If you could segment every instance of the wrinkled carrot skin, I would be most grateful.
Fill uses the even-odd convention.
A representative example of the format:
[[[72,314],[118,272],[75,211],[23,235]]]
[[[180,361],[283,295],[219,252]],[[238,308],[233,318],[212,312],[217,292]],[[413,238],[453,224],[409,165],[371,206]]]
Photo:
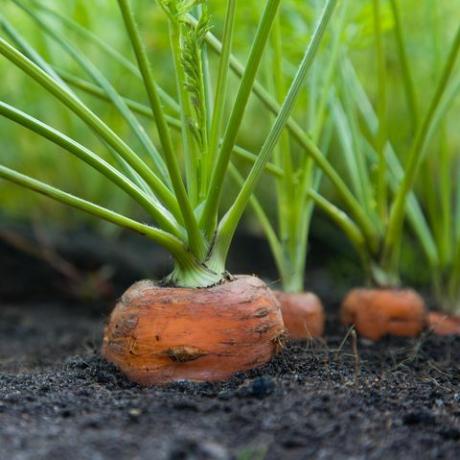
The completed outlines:
[[[147,386],[184,380],[195,381],[218,381],[227,379],[237,372],[261,366],[269,361],[280,347],[280,340],[284,333],[284,327],[278,301],[267,286],[258,278],[250,276],[240,276],[208,289],[173,288],[157,287],[152,281],[142,281],[135,284],[125,292],[113,311],[105,331],[102,353],[105,358],[116,365],[130,380]]]
[[[411,289],[363,289],[351,290],[342,303],[341,314],[342,323],[347,326],[354,324],[357,331],[361,336],[377,341],[386,335],[413,337],[419,335],[425,327],[427,313],[424,301],[421,296]]]
[[[453,315],[449,315],[439,312],[430,312],[428,315],[428,328],[438,335],[460,335],[460,316]]]
[[[280,302],[283,319],[289,340],[308,340],[314,338],[320,337],[324,334],[325,319],[325,315],[323,306],[319,298],[314,294],[310,292],[298,293],[288,293],[280,291],[274,291],[275,295]]]

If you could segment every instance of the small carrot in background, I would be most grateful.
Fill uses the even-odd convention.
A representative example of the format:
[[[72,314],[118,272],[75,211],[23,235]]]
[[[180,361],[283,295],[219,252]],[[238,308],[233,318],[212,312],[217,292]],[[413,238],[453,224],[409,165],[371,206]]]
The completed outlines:
[[[272,200],[254,194],[251,200],[251,207],[268,241],[280,279],[280,290],[275,290],[275,294],[280,302],[288,337],[295,340],[306,340],[322,336],[324,332],[325,320],[325,311],[320,299],[314,293],[304,292],[306,275],[305,271],[308,248],[309,230],[315,203],[308,194],[308,189],[319,190],[323,173],[325,157],[331,140],[332,126],[328,117],[328,105],[338,63],[343,32],[347,22],[348,5],[344,2],[339,9],[336,21],[331,22],[328,33],[328,39],[311,70],[308,80],[308,97],[302,101],[302,114],[308,114],[308,131],[294,119],[290,119],[274,153],[274,165],[282,172],[270,171],[270,178],[274,183],[276,194],[276,216],[274,224],[269,217],[270,211],[273,206]],[[291,41],[299,38],[291,36],[284,38],[282,23],[285,18],[282,11],[275,21],[270,43],[271,51],[267,60],[267,79],[274,92],[273,96],[258,82],[258,89],[256,95],[264,106],[270,109],[269,120],[279,111],[279,102],[285,97],[287,84],[290,76],[286,69],[285,61]],[[242,182],[242,176],[235,165],[231,171],[234,180],[239,186]],[[287,16],[290,11],[283,11]],[[326,169],[330,167],[326,162]]]
[[[418,104],[410,105],[414,109],[412,143],[404,160],[402,152],[406,151],[406,145],[398,145],[396,150],[389,138],[388,119],[389,100],[384,37],[382,29],[380,0],[373,0],[373,14],[376,66],[377,106],[375,110],[347,53],[342,54],[336,86],[336,93],[331,102],[332,115],[345,167],[345,174],[341,176],[329,164],[325,170],[334,185],[346,212],[312,188],[309,193],[318,207],[334,221],[355,247],[359,255],[371,288],[351,290],[342,304],[342,320],[345,325],[355,324],[357,332],[364,337],[376,340],[387,334],[405,336],[413,336],[421,332],[427,325],[426,307],[422,298],[414,290],[401,289],[400,266],[400,254],[404,237],[403,228],[406,220],[410,224],[431,264],[437,266],[438,257],[433,236],[423,215],[422,207],[412,191],[426,152],[440,119],[445,115],[449,105],[445,99],[460,48],[460,27],[454,37],[424,114],[418,114]],[[394,31],[398,41],[398,56],[406,77],[403,89],[412,102],[410,65],[406,50],[397,2],[393,1],[391,5],[395,20]]]
[[[273,291],[280,304],[284,323],[289,338],[295,340],[307,340],[320,337],[324,334],[325,322],[325,315],[324,308],[318,296],[310,292],[292,293],[288,293],[280,291]]]

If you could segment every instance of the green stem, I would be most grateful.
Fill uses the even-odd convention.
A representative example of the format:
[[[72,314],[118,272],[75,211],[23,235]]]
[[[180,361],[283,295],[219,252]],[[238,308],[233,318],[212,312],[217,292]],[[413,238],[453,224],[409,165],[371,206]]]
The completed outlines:
[[[383,262],[387,267],[394,267],[398,262],[398,252],[405,212],[406,200],[415,180],[429,136],[430,136],[433,122],[436,118],[436,114],[437,110],[454,67],[460,47],[460,27],[459,27],[452,44],[446,63],[423,121],[420,126],[409,154],[403,180],[398,189],[391,208],[387,232],[384,243]]]
[[[395,26],[394,29],[397,47],[398,55],[401,64],[403,81],[412,125],[413,132],[415,132],[418,124],[418,113],[417,102],[414,85],[404,40],[402,23],[398,4],[398,0],[390,0]]]
[[[193,288],[208,287],[221,281],[226,276],[223,269],[217,272],[210,270],[198,261],[187,249],[181,241],[165,231],[143,224],[110,210],[67,193],[49,185],[0,165],[0,177],[53,199],[61,203],[88,213],[106,221],[141,234],[149,238],[169,251],[175,261],[175,268],[172,274],[167,278],[168,282],[180,287],[189,287]]]
[[[5,117],[45,138],[58,145],[79,158],[97,170],[111,181],[117,185],[127,193],[149,212],[149,213],[162,228],[179,237],[181,236],[180,228],[170,213],[158,203],[152,203],[151,198],[140,190],[114,168],[94,153],[80,144],[56,130],[25,113],[0,101],[0,115]]]
[[[22,35],[20,35],[14,27],[4,17],[0,16],[0,24],[3,29],[10,38],[15,46],[29,59],[36,64],[56,80],[62,84],[64,83],[57,73],[36,51],[33,47],[29,45]]]
[[[216,220],[222,189],[222,185],[238,131],[239,130],[261,59],[273,22],[279,6],[280,0],[267,0],[263,15],[258,27],[255,39],[251,48],[247,64],[244,71],[227,127],[211,178],[209,190],[202,217],[201,223],[208,238],[212,236],[215,230]]]
[[[328,0],[321,15],[320,19],[313,33],[312,38],[306,50],[300,65],[273,126],[264,143],[257,159],[245,181],[243,186],[233,204],[220,222],[215,246],[217,254],[221,257],[226,257],[230,244],[232,238],[242,214],[247,205],[256,184],[266,163],[270,157],[292,112],[293,108],[312,63],[315,57],[329,21],[337,3],[337,0]]]
[[[65,79],[63,76],[43,59],[25,40],[16,30],[13,26],[2,17],[0,17],[0,23],[2,27],[11,39],[17,48],[19,48],[24,55],[47,73],[70,92],[72,91],[67,84],[73,84]],[[110,145],[109,148],[115,160],[134,182],[138,185],[157,202],[159,202],[146,183],[119,155]],[[99,90],[105,99],[110,101],[108,95],[101,89],[89,83],[88,83]],[[128,101],[124,100],[125,104]]]
[[[285,174],[282,179],[276,181],[277,193],[277,208],[280,237],[281,241],[287,246],[287,250],[293,255],[296,251],[297,241],[296,234],[298,226],[297,215],[292,204],[296,201],[294,177],[293,162],[289,134],[285,131],[281,136],[279,144],[275,150],[275,163],[284,170]],[[280,19],[278,15],[274,22],[272,35],[273,63],[271,70],[273,76],[274,88],[278,101],[282,101],[286,94],[286,83],[283,72],[283,56]]]
[[[186,87],[186,79],[182,63],[181,39],[180,24],[170,19],[170,41],[174,62],[177,91],[179,98],[181,109],[180,113],[181,119],[181,128],[183,149],[183,153],[185,161],[185,170],[189,195],[192,203],[198,204],[198,171],[196,150],[191,125],[193,118],[192,111]]]
[[[40,9],[46,14],[53,17],[62,23],[69,29],[78,34],[78,35],[97,47],[106,55],[110,57],[124,69],[133,75],[142,80],[142,76],[137,66],[117,50],[101,39],[95,34],[83,27],[79,24],[56,11],[42,4],[36,0],[31,0],[35,6]],[[157,90],[162,101],[172,110],[177,113],[180,113],[180,108],[176,101],[168,94],[161,87],[157,86]]]
[[[185,261],[180,261],[176,258],[175,267],[173,271],[165,280],[167,284],[172,284],[173,286],[191,288],[205,288],[213,286],[225,279],[227,275],[223,266],[219,269],[215,271],[208,268],[194,258],[190,257]]]
[[[227,92],[229,63],[235,18],[236,0],[228,0],[227,5],[222,42],[223,43],[222,52],[219,61],[219,65],[214,100],[214,111],[212,115],[210,134],[209,151],[207,169],[210,173],[214,166],[214,162],[219,144],[221,130],[225,105],[225,100]]]
[[[268,217],[259,201],[253,193],[250,200],[250,204],[258,220],[261,225],[267,239],[279,273],[280,273],[283,280],[288,278],[285,272],[285,263],[282,246],[272,226]],[[229,171],[233,179],[238,187],[242,187],[244,183],[244,179],[235,166],[230,162]]]
[[[432,267],[438,265],[438,257],[436,245],[431,231],[425,218],[421,207],[413,191],[408,194],[407,207],[408,218],[415,233],[421,242],[424,251]],[[345,60],[346,77],[346,85],[359,109],[362,115],[364,122],[364,127],[374,135],[378,129],[378,119],[366,93],[349,59]],[[385,150],[386,159],[390,173],[389,176],[389,184],[393,193],[398,187],[401,182],[404,175],[404,171],[399,159],[391,143],[387,142]],[[450,92],[445,97],[452,100],[455,92]],[[459,80],[459,89],[460,87],[460,78]]]
[[[209,118],[210,118],[208,93],[210,82],[207,72],[209,71],[207,49],[205,42],[201,43],[194,43],[195,64],[197,76],[195,84],[196,84],[197,95],[191,94],[189,98],[192,100],[192,106],[194,106],[195,120],[196,131],[198,136],[198,142],[195,138],[195,149],[194,156],[196,159],[198,169],[197,178],[198,199],[196,204],[201,204],[206,198],[210,172],[208,168],[209,158]],[[203,11],[203,5],[199,5],[199,10],[207,19],[207,15]]]
[[[114,224],[129,229],[146,236],[166,249],[179,261],[185,260],[188,258],[186,249],[181,241],[165,231],[146,225],[90,202],[72,195],[42,182],[22,174],[4,166],[0,165],[0,177],[16,184],[34,191],[49,197],[61,203],[75,208],[90,214]]]
[[[450,292],[450,303],[449,307],[452,313],[460,314],[460,236],[454,251],[453,264],[451,270],[449,282],[447,287]]]
[[[310,156],[329,179],[335,187],[341,198],[346,204],[360,226],[375,249],[378,247],[379,237],[376,233],[372,222],[353,195],[340,175],[326,158],[316,144],[311,138],[299,125],[295,120],[291,118],[287,122],[286,127],[298,143],[303,149],[306,154]],[[256,96],[269,111],[276,115],[280,112],[280,106],[268,91],[264,87],[257,79],[254,83],[252,90]],[[206,33],[206,40],[212,50],[218,54],[222,53],[222,43],[211,33]],[[230,68],[238,77],[242,77],[244,71],[244,67],[234,55],[230,55]],[[186,15],[186,20],[192,24],[196,24],[197,20],[190,15]]]
[[[177,209],[177,203],[176,199],[172,193],[138,156],[130,149],[122,139],[118,136],[96,115],[76,97],[39,67],[28,59],[13,47],[0,37],[0,53],[7,59],[28,75],[72,111],[117,152],[145,181],[150,186],[152,190],[161,200],[174,214]]]
[[[59,76],[73,87],[79,89],[84,92],[105,101],[110,102],[110,100],[106,93],[100,88],[84,79],[78,78],[67,72],[60,70],[56,70]],[[123,100],[130,109],[134,112],[145,117],[153,119],[154,117],[151,108],[137,101],[124,97]],[[254,163],[257,157],[255,154],[244,148],[236,144],[233,149],[233,153],[242,159],[252,164]],[[266,171],[276,177],[281,177],[285,174],[282,169],[269,161],[266,166]],[[180,130],[182,125],[179,119],[166,115],[165,118],[168,125],[175,130]]]
[[[360,255],[363,256],[368,253],[365,238],[358,226],[348,217],[346,213],[341,210],[314,190],[310,189],[308,192],[309,197],[313,199],[315,202],[342,230],[349,240],[355,247]]]
[[[373,8],[375,39],[375,45],[377,65],[378,98],[377,113],[378,113],[379,125],[376,142],[376,149],[379,159],[377,169],[377,192],[376,196],[377,202],[377,209],[381,219],[384,223],[387,218],[387,202],[388,200],[386,170],[386,162],[384,152],[387,136],[387,108],[386,71],[384,47],[381,22],[380,0],[373,0]]]
[[[200,55],[200,66],[202,75],[201,88],[202,86],[203,99],[202,103],[203,107],[202,112],[206,115],[205,124],[206,132],[209,133],[211,126],[211,115],[214,109],[213,104],[214,104],[212,86],[211,72],[210,68],[208,48],[204,40],[201,44]],[[200,17],[206,13],[206,16],[209,20],[208,5],[204,8],[205,5],[202,3],[197,5],[198,16]],[[204,168],[202,169],[207,175],[208,169]],[[206,142],[209,142],[209,134],[206,137]]]
[[[64,51],[68,53],[95,82],[102,88],[114,105],[120,114],[128,124],[139,141],[152,160],[155,169],[155,173],[164,180],[168,179],[166,168],[163,160],[153,143],[137,119],[132,113],[129,108],[110,82],[96,66],[82,53],[78,52],[69,42],[65,40],[42,20],[30,9],[25,6],[18,0],[12,0],[22,9],[38,24],[41,29],[57,43],[61,46]]]
[[[454,235],[459,247],[460,247],[460,156],[453,164],[457,167],[453,170],[456,171],[454,176],[455,186],[453,199],[455,203],[453,211],[453,218],[452,216],[453,221]],[[458,259],[458,263],[460,266],[460,259]]]
[[[441,264],[446,263],[452,256],[455,251],[453,245],[455,242],[452,234],[453,228],[452,221],[453,209],[452,192],[453,188],[452,183],[452,169],[453,160],[450,155],[449,148],[447,141],[447,129],[444,123],[442,123],[439,130],[439,175],[441,178],[439,185],[440,206],[437,216],[441,223],[441,238],[438,245],[439,249]]]
[[[315,121],[312,134],[312,138],[315,143],[319,142],[324,127],[327,110],[328,102],[330,98],[333,82],[336,76],[337,66],[340,51],[342,46],[343,34],[347,22],[349,9],[346,4],[342,4],[341,14],[338,19],[338,23],[334,35],[331,47],[331,51],[328,57],[328,62],[326,70],[322,76],[322,89],[318,103],[318,107],[315,116]]]
[[[368,216],[373,216],[373,212],[374,190],[370,182],[369,173],[363,153],[363,148],[358,131],[356,119],[352,106],[348,98],[348,88],[344,87],[342,93],[343,106],[341,100],[337,99],[332,101],[332,115],[335,123],[338,137],[341,145],[347,171],[350,178],[350,182],[361,205],[366,212]]]
[[[299,243],[290,263],[292,267],[292,276],[282,285],[285,290],[291,292],[302,292],[304,287],[305,272],[310,226],[315,204],[314,200],[307,196],[308,189],[318,191],[324,172],[316,166],[310,155],[304,155],[301,167],[301,172],[299,180],[299,192],[294,205],[299,215],[299,223],[296,238]],[[327,124],[327,130],[324,129],[328,103],[331,96],[331,91],[336,73],[338,58],[342,43],[343,32],[347,21],[348,6],[343,3],[334,33],[327,65],[325,72],[321,74],[321,88],[315,112],[312,134],[312,140],[317,145],[322,138],[321,152],[327,153],[329,141],[332,135],[332,122]],[[319,79],[315,79],[316,85]]]
[[[151,69],[142,40],[131,9],[127,0],[118,0],[119,5],[132,46],[136,56],[139,67],[143,77],[145,87],[157,125],[157,127],[163,149],[166,162],[177,200],[185,222],[187,223],[186,228],[188,233],[190,249],[195,254],[198,259],[203,260],[208,250],[207,245],[200,231],[181,176],[178,161],[174,153],[169,130],[154,81]]]

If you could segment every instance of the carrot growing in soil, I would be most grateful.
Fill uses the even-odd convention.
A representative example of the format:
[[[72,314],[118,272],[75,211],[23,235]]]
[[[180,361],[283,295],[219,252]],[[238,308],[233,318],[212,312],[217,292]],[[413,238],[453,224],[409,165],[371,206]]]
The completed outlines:
[[[280,278],[282,291],[274,291],[280,303],[289,338],[297,340],[303,340],[321,336],[324,332],[325,316],[323,305],[317,295],[311,292],[304,292],[305,272],[310,224],[313,212],[314,203],[307,193],[310,188],[318,190],[322,175],[318,167],[305,152],[305,146],[299,145],[292,132],[288,130],[282,136],[274,155],[274,164],[283,170],[283,174],[270,175],[275,184],[276,196],[276,223],[272,222],[267,212],[271,205],[271,201],[254,195],[251,200],[251,206],[267,238]],[[327,108],[336,68],[348,6],[343,3],[336,26],[331,23],[329,30],[333,32],[327,52],[323,52],[316,61],[307,83],[308,95],[299,116],[308,114],[309,130],[314,143],[320,145],[323,152],[327,150],[330,141],[331,125],[327,123]],[[270,58],[267,65],[268,83],[274,90],[274,104],[283,99],[289,75],[285,71],[286,47],[283,39],[284,31],[281,15],[275,22],[272,37]],[[241,175],[235,168],[232,172],[237,183],[242,181]],[[296,40],[289,36],[286,40]]]
[[[428,325],[435,333],[444,335],[455,334],[460,334],[460,158],[458,151],[450,141],[454,132],[451,130],[449,121],[456,119],[452,116],[448,117],[444,116],[452,107],[458,99],[460,91],[460,78],[457,71],[455,77],[448,87],[441,102],[437,119],[438,127],[434,141],[430,146],[430,151],[426,157],[421,169],[422,186],[416,189],[417,196],[422,204],[430,235],[434,243],[432,253],[425,252],[429,277],[432,283],[432,293],[437,311],[433,311],[428,314]],[[434,14],[429,20],[435,21],[433,28],[434,68],[441,57],[442,45],[444,40],[438,14]],[[420,243],[423,249],[423,241],[419,238]]]
[[[278,235],[273,227],[269,227],[268,218],[263,215],[263,210],[254,200],[253,207],[263,226],[280,274],[282,290],[275,293],[280,302],[288,336],[297,341],[322,336],[325,325],[325,312],[321,301],[315,293],[304,291],[304,285],[310,225],[315,203],[308,194],[309,189],[318,191],[322,178],[322,172],[314,161],[304,152],[295,152],[296,143],[292,133],[287,132],[275,153],[275,165],[284,166],[285,177],[276,179],[277,203],[277,221]],[[308,83],[307,120],[313,142],[320,146],[322,152],[326,154],[331,140],[332,128],[327,111],[340,51],[349,8],[348,4],[343,3],[336,24],[331,25],[331,37],[328,53],[323,54],[321,62],[318,58]],[[282,38],[280,33],[273,39],[273,64],[274,86],[281,101],[285,86],[282,70]]]
[[[301,340],[322,336],[324,329],[325,317],[323,305],[318,297],[313,293],[304,291],[305,267],[310,223],[313,212],[314,202],[306,193],[310,187],[318,188],[321,180],[321,172],[309,154],[312,145],[321,145],[322,151],[326,151],[330,140],[331,124],[327,125],[327,104],[337,62],[345,19],[348,8],[344,3],[327,53],[322,53],[323,67],[318,66],[319,55],[311,71],[308,83],[308,96],[300,106],[298,117],[308,114],[313,134],[310,141],[308,134],[294,118],[290,119],[274,153],[274,168],[268,171],[270,178],[275,182],[277,206],[275,225],[270,219],[267,212],[271,206],[271,200],[263,196],[252,195],[250,202],[253,213],[257,218],[266,236],[280,277],[282,290],[274,292],[280,303],[287,332],[290,339]],[[289,75],[286,71],[286,50],[283,44],[284,25],[283,18],[288,18],[292,13],[288,7],[275,20],[270,43],[270,52],[266,61],[267,85],[272,91],[268,91],[259,79],[253,87],[255,95],[268,110],[271,118],[279,112],[279,103],[285,95]],[[231,166],[230,173],[235,183],[239,186],[244,182],[241,171],[244,166],[243,160],[250,161],[250,157],[239,155]],[[230,55],[230,68],[240,77],[242,66],[236,57]],[[216,37],[209,40],[210,45],[217,53],[223,53],[223,47]],[[297,37],[289,37],[293,41]],[[318,42],[311,45],[318,46]],[[329,29],[334,27],[330,24]]]
[[[397,145],[398,155],[389,138],[387,117],[388,103],[386,71],[383,35],[381,28],[379,0],[374,0],[375,52],[377,63],[377,107],[375,111],[359,80],[352,63],[345,52],[341,60],[340,71],[341,82],[337,84],[337,95],[331,105],[335,127],[345,166],[344,180],[338,177],[333,179],[346,211],[341,209],[314,190],[309,192],[316,204],[336,222],[356,248],[368,277],[371,287],[350,291],[342,303],[342,319],[345,324],[354,324],[361,335],[376,340],[387,334],[410,336],[419,334],[426,325],[426,309],[422,297],[411,289],[401,289],[399,267],[404,221],[408,221],[422,244],[425,253],[435,262],[437,258],[435,244],[420,206],[412,190],[419,171],[423,158],[439,120],[445,112],[442,102],[447,95],[447,90],[460,48],[460,28],[456,33],[439,77],[424,114],[420,116],[416,108],[414,127],[413,141],[403,162],[404,145]],[[395,30],[399,45],[398,50],[401,63],[406,72],[410,72],[399,16],[398,3],[391,2],[395,19]],[[410,83],[404,86],[409,101],[412,97],[410,80],[405,79]]]
[[[218,67],[215,98],[209,102],[210,81],[205,74],[207,55],[204,43],[208,38],[210,23],[207,2],[179,0],[158,0],[168,21],[171,53],[177,88],[177,101],[172,102],[155,79],[129,0],[117,0],[120,12],[155,123],[156,137],[152,136],[151,127],[146,131],[132,111],[136,105],[121,96],[108,78],[65,36],[57,32],[46,19],[39,2],[25,3],[18,0],[11,0],[34,19],[38,25],[92,80],[91,89],[110,102],[138,139],[139,149],[131,147],[83,101],[46,60],[33,49],[13,26],[9,27],[9,41],[0,37],[0,54],[28,76],[78,117],[107,147],[112,160],[107,161],[99,154],[42,121],[5,102],[0,102],[0,114],[60,146],[103,174],[115,187],[119,187],[144,209],[155,225],[147,224],[71,194],[1,164],[0,177],[91,214],[96,217],[140,233],[168,250],[174,259],[174,270],[159,286],[150,281],[143,281],[129,288],[113,311],[104,336],[103,355],[135,381],[148,385],[185,379],[196,380],[218,380],[227,378],[235,372],[260,365],[268,361],[279,347],[284,328],[277,300],[263,282],[254,277],[228,275],[225,266],[226,257],[237,226],[254,190],[288,121],[337,0],[327,0],[318,24],[267,136],[257,155],[249,155],[253,164],[236,196],[221,217],[219,212],[224,181],[227,177],[236,140],[280,1],[266,0],[229,117],[224,129],[221,91],[225,93],[231,46],[229,25],[223,39],[223,51]],[[236,2],[228,1],[226,23],[232,24]],[[163,104],[177,107],[178,120],[168,117]],[[173,138],[172,124],[181,131]],[[173,142],[181,144],[180,157]]]

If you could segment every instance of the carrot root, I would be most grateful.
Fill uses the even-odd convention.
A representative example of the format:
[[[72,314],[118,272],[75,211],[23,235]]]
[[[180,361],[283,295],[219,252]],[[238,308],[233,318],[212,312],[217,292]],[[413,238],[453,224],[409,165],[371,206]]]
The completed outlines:
[[[320,337],[324,334],[325,315],[323,306],[319,298],[314,294],[310,292],[300,293],[288,293],[280,291],[274,291],[275,295],[280,302],[283,319],[289,339],[294,340],[308,340],[314,338]]]
[[[238,276],[231,280],[207,289],[157,287],[152,281],[141,281],[129,288],[115,307],[105,331],[102,353],[105,358],[116,365],[131,380],[143,385],[152,385],[184,380],[195,381],[216,381],[228,379],[234,373],[263,365],[269,361],[279,348],[284,331],[284,327],[278,301],[267,286],[259,278],[248,276]]]
[[[426,325],[426,309],[425,304],[421,296],[411,289],[363,289],[352,289],[342,303],[341,312],[342,323],[347,326],[354,325],[358,333],[364,337],[376,341],[387,335],[412,337],[420,334]]]
[[[454,315],[449,315],[439,312],[432,311],[428,315],[428,326],[435,334],[443,336],[446,335],[460,335],[460,316]]]

